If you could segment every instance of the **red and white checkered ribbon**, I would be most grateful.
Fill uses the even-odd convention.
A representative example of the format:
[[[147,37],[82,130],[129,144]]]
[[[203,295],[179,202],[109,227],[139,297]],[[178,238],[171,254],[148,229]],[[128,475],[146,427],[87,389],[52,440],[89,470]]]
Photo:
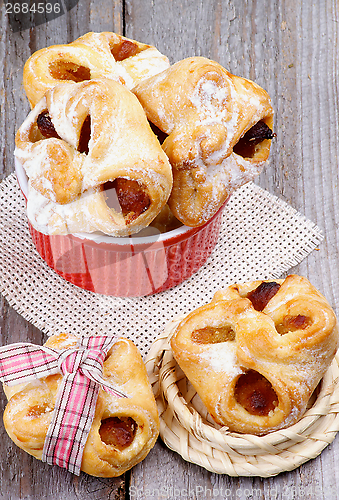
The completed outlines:
[[[25,343],[18,343],[0,348],[0,380],[8,385],[14,385],[62,372],[63,377],[58,392],[52,419],[46,437],[43,450],[42,460],[51,465],[55,464],[67,469],[73,473],[79,475],[83,452],[95,413],[96,403],[100,386],[118,398],[127,396],[122,392],[118,390],[102,377],[103,363],[109,350],[116,341],[116,337],[108,336],[95,336],[93,337],[81,337],[74,348],[59,351],[48,347]]]

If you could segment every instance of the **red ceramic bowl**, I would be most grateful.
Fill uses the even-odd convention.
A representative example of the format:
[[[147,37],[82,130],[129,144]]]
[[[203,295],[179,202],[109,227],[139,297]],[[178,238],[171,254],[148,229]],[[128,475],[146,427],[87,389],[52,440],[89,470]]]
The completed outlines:
[[[69,282],[86,290],[106,295],[123,297],[144,296],[161,292],[174,287],[190,277],[204,264],[216,245],[219,235],[223,206],[207,223],[197,228],[183,226],[171,231],[144,236],[142,232],[129,237],[114,237],[103,235],[82,233],[65,235],[46,235],[39,232],[28,222],[31,237],[39,254],[52,269]],[[16,174],[22,192],[26,200],[28,190],[27,177],[20,163],[16,161]]]

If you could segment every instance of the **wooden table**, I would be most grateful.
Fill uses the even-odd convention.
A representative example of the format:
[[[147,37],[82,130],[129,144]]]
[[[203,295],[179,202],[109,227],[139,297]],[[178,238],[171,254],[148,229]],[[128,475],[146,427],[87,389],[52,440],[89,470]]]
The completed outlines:
[[[339,208],[338,132],[339,54],[338,48],[339,26],[338,2],[334,0],[229,0],[80,0],[74,8],[64,15],[32,29],[12,32],[2,5],[0,51],[2,63],[1,80],[1,124],[0,149],[3,179],[13,171],[14,135],[30,108],[22,86],[23,63],[34,51],[52,44],[69,42],[89,31],[113,31],[156,46],[174,62],[188,56],[199,55],[216,60],[233,73],[254,80],[270,93],[275,111],[275,130],[277,136],[272,147],[269,164],[256,182],[290,204],[321,228],[326,236],[320,247],[292,271],[307,276],[338,311],[339,299]],[[210,499],[331,499],[338,498],[339,482],[339,443],[338,438],[317,458],[292,471],[269,479],[240,477],[236,478],[213,474],[200,467],[186,462],[177,454],[169,450],[160,440],[144,461],[124,476],[114,479],[97,479],[82,473],[79,478],[57,467],[51,467],[36,460],[12,444],[1,423],[1,499],[51,499],[55,500],[90,499]],[[42,333],[24,319],[1,298],[1,345],[24,339],[40,344],[45,339]],[[6,403],[1,393],[1,411]]]

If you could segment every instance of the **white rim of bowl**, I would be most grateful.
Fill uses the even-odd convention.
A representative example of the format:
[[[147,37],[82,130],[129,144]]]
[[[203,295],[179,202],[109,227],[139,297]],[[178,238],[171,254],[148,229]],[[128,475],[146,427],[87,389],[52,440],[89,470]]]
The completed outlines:
[[[184,225],[176,229],[163,233],[159,233],[149,236],[138,236],[139,233],[134,234],[127,237],[116,237],[103,234],[93,233],[71,233],[75,238],[90,240],[96,243],[108,243],[116,245],[129,245],[133,244],[148,245],[154,243],[168,240],[182,236],[198,228],[189,227]],[[19,185],[26,199],[28,195],[28,178],[24,169],[20,161],[15,156],[15,170]],[[156,231],[156,228],[152,228]]]

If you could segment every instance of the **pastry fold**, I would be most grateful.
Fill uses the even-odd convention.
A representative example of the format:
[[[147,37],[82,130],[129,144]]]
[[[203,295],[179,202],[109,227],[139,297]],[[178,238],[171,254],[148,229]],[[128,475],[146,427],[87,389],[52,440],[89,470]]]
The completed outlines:
[[[338,344],[338,328],[335,314],[324,297],[303,277],[291,275],[284,280],[258,281],[234,285],[216,293],[211,303],[201,307],[190,314],[176,327],[171,342],[174,357],[196,390],[209,412],[218,424],[228,426],[231,431],[261,435],[292,425],[304,414],[310,397],[333,360]]]
[[[33,108],[46,92],[62,81],[67,80],[77,82],[104,77],[119,81],[130,89],[142,80],[166,69],[170,65],[167,57],[161,54],[155,47],[132,40],[111,32],[98,33],[90,32],[69,44],[55,45],[41,49],[33,54],[27,61],[24,67],[23,78],[24,87],[31,106]]]
[[[150,122],[167,136],[162,144],[173,168],[173,189],[168,203],[174,215],[183,223],[189,226],[200,226],[212,217],[235,189],[256,177],[261,171],[268,157],[272,138],[273,112],[270,99],[266,91],[251,81],[232,75],[218,63],[202,57],[191,57],[178,62],[162,72],[141,82],[132,89],[142,105]]]
[[[127,339],[119,339],[109,351],[103,366],[103,378],[127,394],[129,398],[117,398],[100,388],[93,422],[85,446],[82,461],[81,470],[91,475],[101,477],[112,477],[119,476],[144,459],[155,443],[159,433],[159,420],[155,401],[140,353],[133,343]],[[23,384],[4,388],[8,401],[4,414],[4,424],[7,432],[16,445],[35,457],[41,459],[46,434],[51,421],[58,388],[61,382],[62,376],[57,374],[40,379],[33,383]],[[77,339],[71,335],[59,334],[49,338],[45,345],[58,350],[74,347]]]
[[[15,156],[25,170],[29,179],[28,210],[30,220],[35,229],[46,234],[63,234],[77,232],[90,232],[98,230],[110,235],[123,236],[134,233],[149,225],[166,203],[172,189],[172,172],[168,159],[151,129],[144,112],[136,97],[124,86],[112,80],[101,79],[75,83],[61,83],[46,93],[30,113],[17,132]]]

